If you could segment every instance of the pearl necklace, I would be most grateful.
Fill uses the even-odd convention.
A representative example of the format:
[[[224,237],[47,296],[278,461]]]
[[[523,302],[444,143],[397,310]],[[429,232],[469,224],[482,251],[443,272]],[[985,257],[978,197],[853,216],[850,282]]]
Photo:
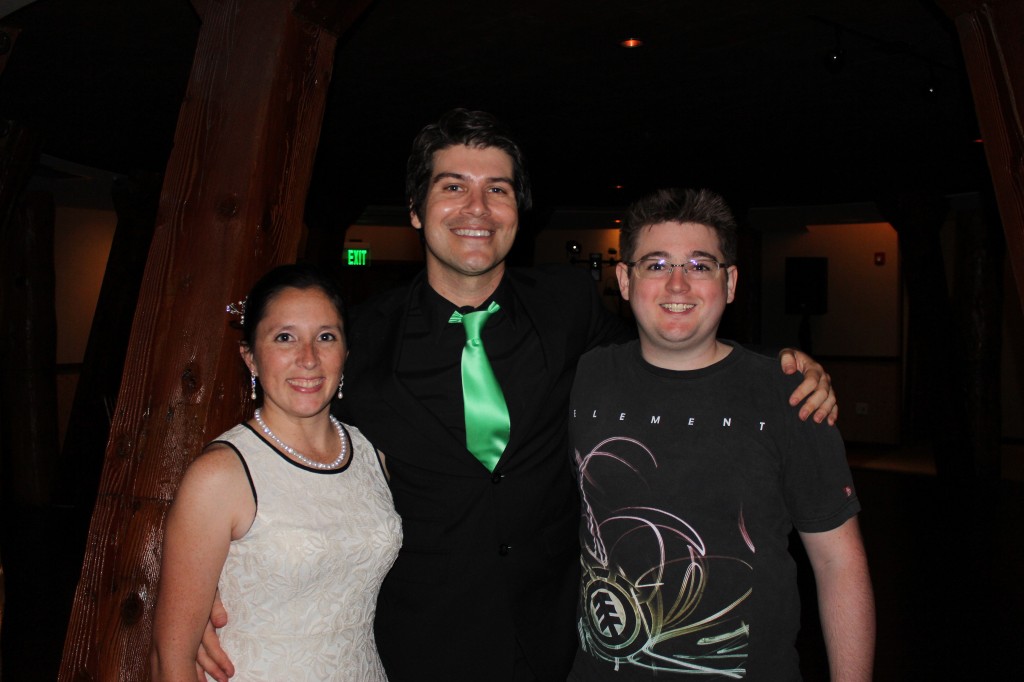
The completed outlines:
[[[282,449],[301,463],[312,468],[320,470],[337,469],[345,458],[347,451],[346,439],[341,423],[333,415],[329,415],[330,422],[334,427],[341,443],[341,450],[336,459],[329,463],[325,463],[313,460],[305,456],[283,442],[271,431],[262,418],[261,409],[257,408],[254,413],[254,417],[264,433],[268,437]]]

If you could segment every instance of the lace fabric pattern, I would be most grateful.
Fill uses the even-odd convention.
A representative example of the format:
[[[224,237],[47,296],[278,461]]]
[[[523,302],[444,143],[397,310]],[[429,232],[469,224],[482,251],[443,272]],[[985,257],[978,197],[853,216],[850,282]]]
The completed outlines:
[[[257,495],[257,515],[248,533],[231,545],[218,587],[230,621],[220,632],[221,642],[237,667],[236,680],[386,680],[375,646],[373,626],[378,589],[399,552],[402,536],[401,523],[373,446],[354,427],[346,427],[354,450],[349,464],[340,470],[315,472],[290,461],[249,428],[241,424],[219,438],[236,446],[248,465]]]

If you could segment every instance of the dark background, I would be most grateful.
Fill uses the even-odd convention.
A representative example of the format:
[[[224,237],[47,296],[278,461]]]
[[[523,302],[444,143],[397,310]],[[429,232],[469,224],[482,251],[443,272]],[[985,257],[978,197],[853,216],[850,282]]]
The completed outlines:
[[[865,201],[896,187],[926,187],[947,193],[978,190],[989,183],[956,30],[935,3],[919,0],[737,0],[525,1],[495,4],[468,1],[378,0],[340,41],[308,204],[307,221],[314,230],[342,228],[368,204],[401,204],[404,161],[414,133],[447,109],[460,106],[494,111],[523,139],[534,177],[539,216],[556,206],[620,206],[640,192],[666,185],[702,185],[721,191],[736,207]],[[164,171],[200,23],[187,0],[37,0],[4,20],[23,29],[0,84],[0,116],[28,123],[42,136],[45,154],[113,172]],[[645,41],[641,48],[625,49],[618,44],[631,36]],[[829,54],[842,50],[841,68],[829,70]]]
[[[621,207],[642,192],[665,185],[701,185],[721,191],[742,217],[745,208],[868,202],[918,188],[947,195],[991,190],[956,30],[935,3],[918,0],[656,0],[509,2],[378,0],[352,30],[341,37],[305,216],[311,231],[338,232],[373,206],[401,207],[405,157],[415,132],[449,108],[460,106],[494,111],[522,138],[534,180],[536,207],[529,226],[540,230],[557,209]],[[200,25],[187,0],[38,0],[2,19],[21,31],[0,82],[0,117],[28,125],[42,140],[41,176],[64,173],[56,159],[125,175],[164,171]],[[879,603],[878,680],[1009,679],[1020,675],[1010,663],[1021,644],[1021,534],[978,533],[969,510],[952,504],[931,475],[859,469],[854,472],[865,509],[862,517]],[[36,513],[6,509],[0,545],[8,575],[3,638],[3,676],[8,680],[54,680],[80,562],[89,510],[56,507]],[[827,676],[804,563],[806,626],[800,645],[808,680]],[[1007,480],[992,503],[1001,527],[1020,529],[1021,484]],[[645,43],[629,51],[618,44],[631,36]]]

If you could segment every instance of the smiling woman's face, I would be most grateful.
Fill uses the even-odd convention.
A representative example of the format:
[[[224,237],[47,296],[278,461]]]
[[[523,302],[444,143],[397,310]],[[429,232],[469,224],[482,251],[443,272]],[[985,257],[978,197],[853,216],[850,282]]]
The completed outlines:
[[[269,413],[279,411],[292,417],[310,417],[328,408],[340,381],[347,353],[342,320],[339,311],[324,292],[316,287],[300,289],[290,287],[282,290],[270,300],[257,326],[253,346],[242,348],[242,356],[250,370],[256,373],[264,393],[263,411]]]

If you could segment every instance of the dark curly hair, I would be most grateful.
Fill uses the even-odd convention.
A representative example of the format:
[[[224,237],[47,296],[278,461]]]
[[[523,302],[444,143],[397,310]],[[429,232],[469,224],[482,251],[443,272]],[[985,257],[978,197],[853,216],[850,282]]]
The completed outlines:
[[[454,146],[461,145],[477,148],[494,147],[507,153],[511,158],[513,166],[513,186],[519,212],[529,210],[532,205],[531,189],[523,154],[518,144],[501,122],[490,113],[459,108],[446,112],[437,122],[424,127],[415,139],[407,162],[406,193],[411,210],[423,221],[423,207],[432,179],[435,152]]]

